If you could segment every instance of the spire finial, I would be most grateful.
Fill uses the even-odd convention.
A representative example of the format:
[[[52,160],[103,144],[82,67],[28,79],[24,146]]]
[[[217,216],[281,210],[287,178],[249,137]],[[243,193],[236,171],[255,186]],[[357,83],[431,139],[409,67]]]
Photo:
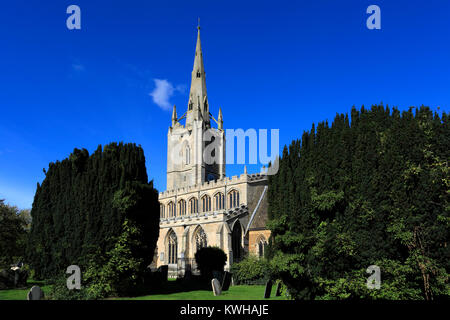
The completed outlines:
[[[200,30],[200,19],[198,16],[198,24],[197,29]]]

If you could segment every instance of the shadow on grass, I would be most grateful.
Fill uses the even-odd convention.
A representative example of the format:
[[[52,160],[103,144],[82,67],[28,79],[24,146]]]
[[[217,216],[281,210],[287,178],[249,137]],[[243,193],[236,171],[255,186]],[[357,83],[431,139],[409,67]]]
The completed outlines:
[[[212,291],[211,283],[199,276],[193,276],[188,279],[184,278],[174,279],[170,279],[166,281],[153,281],[147,285],[139,290],[137,290],[135,294],[127,295],[129,297],[138,297],[144,295],[166,295],[186,292],[199,291]]]

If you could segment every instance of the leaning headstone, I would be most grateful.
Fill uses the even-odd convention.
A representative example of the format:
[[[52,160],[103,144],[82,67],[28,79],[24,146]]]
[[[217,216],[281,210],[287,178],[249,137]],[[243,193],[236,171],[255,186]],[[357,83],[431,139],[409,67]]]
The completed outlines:
[[[272,281],[270,280],[268,280],[266,284],[264,295],[264,298],[270,298],[272,286]]]
[[[214,295],[214,296],[218,296],[221,295],[221,290],[222,292],[220,282],[215,278],[211,280],[213,281],[211,282]]]
[[[223,276],[222,287],[222,291],[227,291],[229,288],[231,283],[232,275],[232,274],[226,271],[225,271]]]
[[[276,293],[275,296],[281,296],[281,282],[278,282],[277,285],[276,289]]]
[[[39,286],[33,286],[30,290],[27,295],[27,300],[42,300],[44,297],[44,293]]]

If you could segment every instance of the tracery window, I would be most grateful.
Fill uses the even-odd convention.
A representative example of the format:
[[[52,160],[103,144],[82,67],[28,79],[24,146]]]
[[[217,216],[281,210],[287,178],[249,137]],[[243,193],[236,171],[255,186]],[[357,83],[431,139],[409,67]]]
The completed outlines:
[[[194,235],[194,239],[197,251],[202,248],[205,247],[207,247],[207,238],[203,228],[199,227],[198,227]]]
[[[168,264],[176,264],[177,262],[177,238],[175,232],[171,231],[171,232],[168,237]]]
[[[198,199],[196,198],[191,198],[189,201],[189,214],[193,214],[198,213]]]
[[[211,211],[211,197],[207,195],[206,195],[202,197],[202,212],[207,212]]]
[[[223,193],[219,192],[214,197],[215,210],[219,210],[224,209],[225,203],[225,198]]]
[[[178,202],[178,212],[180,216],[182,216],[186,215],[186,201],[182,199]]]
[[[168,214],[169,218],[174,217],[176,213],[175,211],[176,207],[175,209],[175,204],[171,201],[170,203],[169,201],[168,208]]]
[[[164,204],[160,204],[160,218],[164,219],[165,217],[165,206]]]
[[[228,193],[229,198],[229,207],[231,208],[238,207],[240,203],[239,200],[239,191],[235,190],[233,190]]]

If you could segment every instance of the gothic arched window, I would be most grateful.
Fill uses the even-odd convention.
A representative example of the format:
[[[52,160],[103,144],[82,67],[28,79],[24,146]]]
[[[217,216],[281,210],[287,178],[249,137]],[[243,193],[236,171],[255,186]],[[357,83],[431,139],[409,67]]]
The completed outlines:
[[[233,191],[230,191],[228,195],[229,195],[229,208],[231,208],[238,207],[240,203],[239,200],[239,191],[235,190],[231,190]]]
[[[171,232],[168,237],[168,264],[176,264],[177,262],[177,238],[175,232],[171,231]]]
[[[168,217],[170,218],[175,216],[175,204],[171,201],[170,203],[169,201],[168,208]]]
[[[211,197],[207,195],[206,195],[202,197],[202,212],[207,212],[211,211]]]
[[[164,219],[165,217],[165,206],[164,204],[160,204],[160,218]]]
[[[261,235],[258,242],[258,253],[259,257],[264,257],[265,249],[267,245],[267,242],[264,236]]]
[[[219,192],[214,197],[215,210],[220,210],[224,209],[225,200],[224,195],[223,193]]]
[[[198,212],[198,200],[195,198],[191,198],[189,201],[189,214],[199,213]]]
[[[202,248],[205,247],[207,247],[207,238],[203,228],[199,227],[198,227],[194,235],[194,239],[197,251]]]
[[[180,216],[182,216],[186,215],[186,201],[182,199],[178,202],[178,211]]]

